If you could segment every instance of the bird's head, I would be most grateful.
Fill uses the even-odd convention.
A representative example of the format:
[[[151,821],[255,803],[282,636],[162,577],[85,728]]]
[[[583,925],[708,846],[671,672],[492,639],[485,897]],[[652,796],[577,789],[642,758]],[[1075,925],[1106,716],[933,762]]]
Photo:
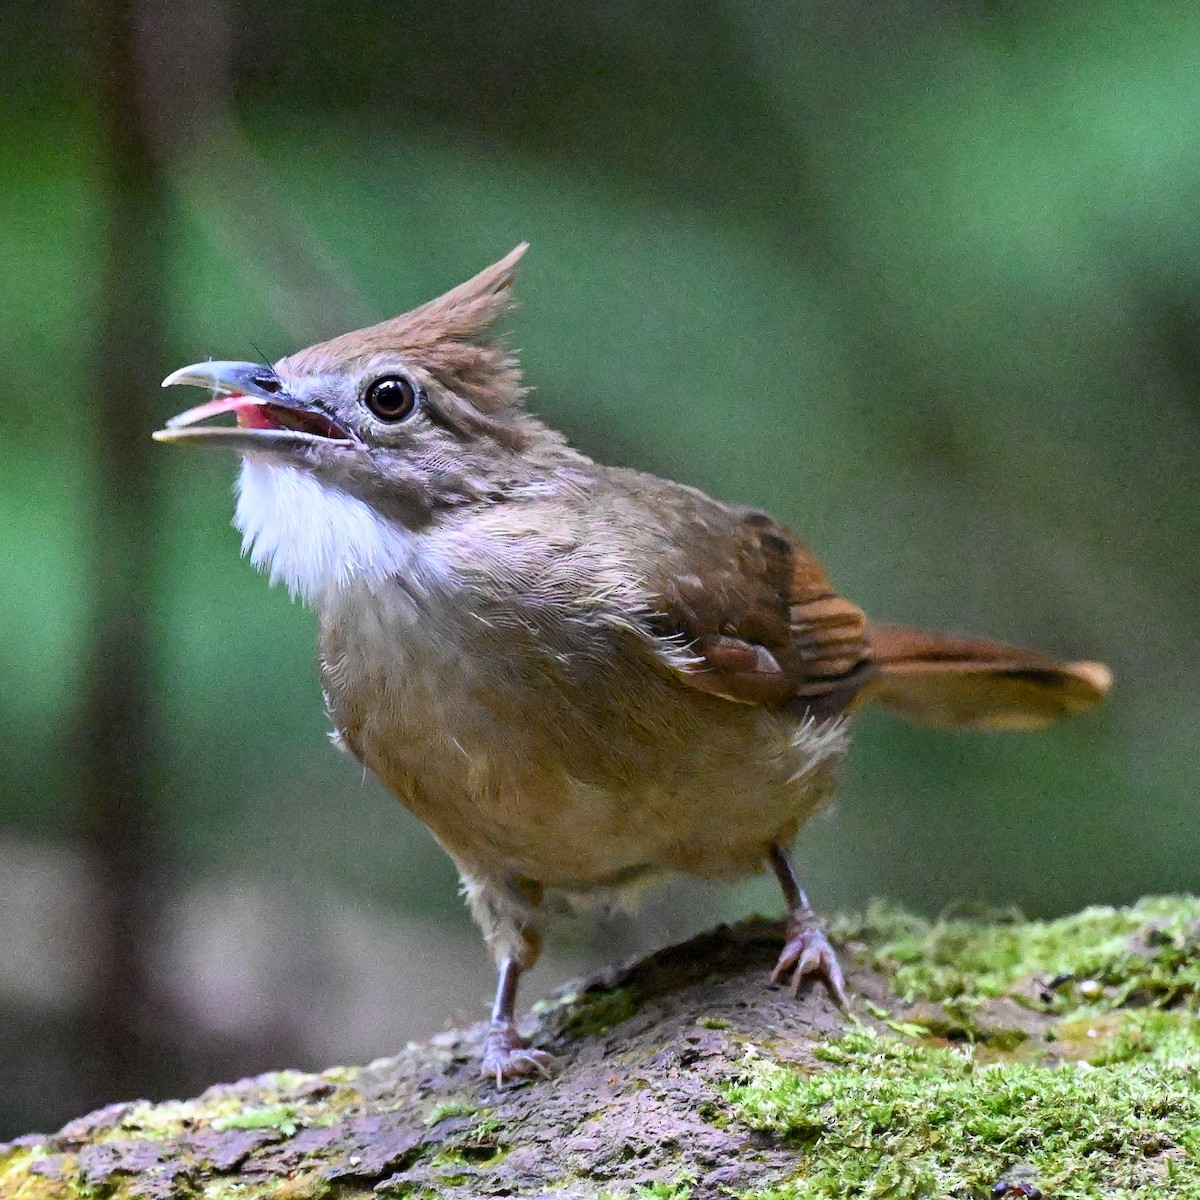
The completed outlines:
[[[167,376],[163,386],[186,384],[209,388],[214,398],[173,418],[153,436],[160,441],[234,449],[264,468],[284,467],[301,470],[407,524],[418,524],[440,505],[454,505],[503,492],[526,481],[530,467],[562,446],[561,439],[524,410],[519,364],[500,342],[489,337],[496,322],[511,309],[514,269],[527,247],[524,243],[468,281],[411,312],[304,349],[271,365],[236,361],[211,361],[187,366]],[[237,424],[212,423],[222,414],[234,414]]]
[[[464,507],[542,493],[549,477],[587,461],[524,409],[519,363],[492,334],[496,322],[512,307],[513,270],[527,247],[523,244],[468,281],[409,313],[310,347],[271,364],[216,360],[183,368],[166,378],[163,385],[190,384],[210,389],[212,399],[171,419],[155,438],[185,445],[227,447],[243,455],[235,520],[251,560],[306,601],[320,605],[350,584],[404,578],[415,588],[456,577],[463,564],[428,539]],[[214,424],[213,419],[230,413],[236,424]]]

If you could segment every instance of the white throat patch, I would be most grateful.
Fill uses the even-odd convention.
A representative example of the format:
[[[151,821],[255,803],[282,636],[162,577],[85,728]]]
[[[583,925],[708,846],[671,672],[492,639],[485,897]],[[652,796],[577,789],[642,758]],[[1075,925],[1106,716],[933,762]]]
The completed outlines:
[[[298,596],[311,605],[356,581],[372,584],[400,575],[419,585],[434,565],[421,553],[421,536],[379,515],[366,503],[338,489],[325,486],[308,471],[246,455],[236,489],[237,503],[234,523],[243,536],[243,551],[259,569],[268,573],[271,583],[283,582],[293,597]]]

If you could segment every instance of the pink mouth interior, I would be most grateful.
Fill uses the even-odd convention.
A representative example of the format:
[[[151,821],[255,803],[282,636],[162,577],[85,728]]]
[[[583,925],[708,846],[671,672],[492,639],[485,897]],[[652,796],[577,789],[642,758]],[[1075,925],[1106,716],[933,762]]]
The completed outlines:
[[[242,394],[231,394],[214,399],[181,413],[166,423],[169,428],[189,426],[213,417],[230,412],[234,413],[239,426],[246,429],[269,430],[291,430],[326,439],[339,444],[357,444],[359,439],[324,413],[314,410],[297,408],[271,400],[250,398]]]
[[[283,429],[283,425],[271,419],[265,409],[266,402],[252,399],[240,394],[235,394],[217,398],[183,412],[166,423],[172,428],[190,425],[232,411],[236,416],[237,424],[243,428],[266,429]]]

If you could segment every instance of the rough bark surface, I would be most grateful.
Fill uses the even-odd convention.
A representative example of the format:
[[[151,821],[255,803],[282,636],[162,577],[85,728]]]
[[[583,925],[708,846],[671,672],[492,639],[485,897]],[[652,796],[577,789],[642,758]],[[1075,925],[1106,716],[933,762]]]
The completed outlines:
[[[75,1121],[53,1136],[32,1135],[0,1148],[0,1195],[6,1200],[55,1200],[80,1197],[224,1200],[228,1197],[507,1196],[718,1196],[756,1194],[802,1177],[820,1122],[800,1138],[755,1119],[730,1098],[754,1061],[810,1078],[828,1070],[829,1052],[849,1028],[911,1047],[937,1042],[932,1070],[965,1041],[1001,1056],[1018,1044],[1022,1063],[1078,1057],[1062,1034],[1062,989],[1079,984],[1084,1000],[1106,994],[1115,1006],[1191,1003],[1174,983],[1195,970],[1196,919],[1187,925],[1145,920],[1113,946],[1114,961],[1152,964],[1141,992],[1122,991],[1119,975],[1098,969],[1086,980],[1035,979],[962,1010],[926,998],[904,1003],[892,988],[899,961],[878,953],[885,936],[863,924],[844,923],[842,952],[855,1013],[844,1016],[820,987],[796,997],[766,980],[781,945],[782,926],[757,919],[713,932],[592,980],[531,1013],[526,1030],[557,1059],[551,1077],[501,1089],[480,1078],[476,1054],[482,1026],[448,1032],[363,1068],[335,1068],[317,1075],[283,1072],[212,1088],[194,1101],[115,1104]],[[1190,1163],[1186,1149],[1166,1144],[1134,1154],[1166,1171]],[[872,1194],[952,1194],[904,1188]],[[1170,1189],[1120,1194],[1193,1194]],[[915,934],[933,946],[929,925]],[[1088,910],[1122,917],[1133,910]]]

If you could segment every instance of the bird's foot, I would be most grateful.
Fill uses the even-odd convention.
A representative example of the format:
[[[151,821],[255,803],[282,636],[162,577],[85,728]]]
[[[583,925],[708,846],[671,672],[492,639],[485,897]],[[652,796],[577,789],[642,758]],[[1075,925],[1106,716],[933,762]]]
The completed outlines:
[[[835,952],[827,937],[809,913],[794,915],[788,925],[787,940],[771,976],[773,982],[788,982],[794,995],[798,993],[805,979],[810,976],[821,980],[837,1004],[844,1009],[848,1007],[843,974]]]
[[[542,1050],[531,1048],[521,1036],[513,1022],[493,1023],[484,1037],[482,1049],[481,1072],[485,1078],[494,1079],[498,1088],[506,1082],[537,1076],[548,1077],[550,1064],[554,1061],[553,1056]]]

